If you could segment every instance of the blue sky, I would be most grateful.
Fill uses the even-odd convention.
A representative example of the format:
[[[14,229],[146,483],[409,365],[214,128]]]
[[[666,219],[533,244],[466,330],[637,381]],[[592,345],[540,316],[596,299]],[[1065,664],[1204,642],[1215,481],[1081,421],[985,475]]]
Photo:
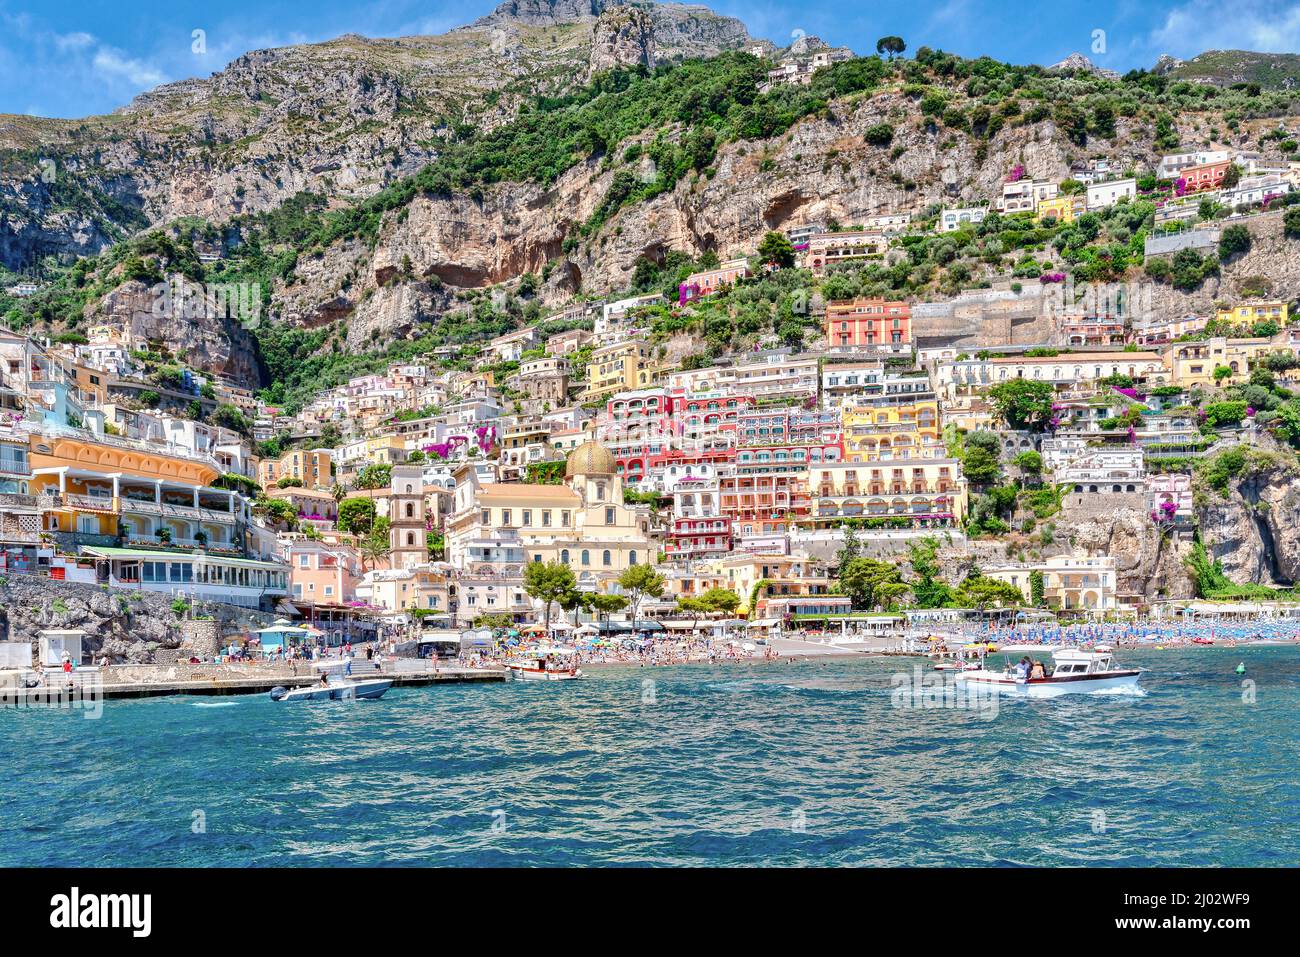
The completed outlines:
[[[497,0],[384,0],[370,4],[333,0],[291,0],[270,4],[262,0],[137,0],[108,4],[95,0],[65,0],[59,3],[0,0],[0,112],[72,117],[112,111],[139,92],[168,81],[208,75],[248,50],[328,39],[346,32],[383,36],[440,33],[492,10]],[[1162,51],[1186,58],[1206,49],[1238,48],[1275,52],[1300,52],[1300,0],[1062,0],[1041,6],[1019,0],[931,0],[862,6],[838,0],[721,0],[708,4],[718,12],[741,18],[753,34],[784,45],[801,31],[862,53],[873,52],[876,38],[890,33],[903,36],[911,48],[924,44],[965,55],[986,54],[1014,62],[1050,63],[1078,50],[1103,66],[1119,70],[1151,65]],[[194,30],[204,30],[205,50],[194,52]],[[1094,31],[1104,31],[1104,52],[1096,52]]]

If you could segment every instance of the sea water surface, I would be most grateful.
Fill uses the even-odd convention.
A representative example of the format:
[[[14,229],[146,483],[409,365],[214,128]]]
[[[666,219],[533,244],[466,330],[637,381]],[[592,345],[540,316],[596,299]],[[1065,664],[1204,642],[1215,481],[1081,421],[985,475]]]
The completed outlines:
[[[394,689],[379,701],[275,703],[265,696],[107,701],[98,720],[63,711],[0,711],[0,742],[5,760],[0,865],[66,866],[223,865],[1294,865],[1300,862],[1300,647],[1121,651],[1119,661],[1146,669],[1141,695],[1072,695],[1049,701],[1001,701],[996,712],[899,706],[892,676],[910,672],[917,659],[827,659],[801,662],[596,669],[583,681]]]

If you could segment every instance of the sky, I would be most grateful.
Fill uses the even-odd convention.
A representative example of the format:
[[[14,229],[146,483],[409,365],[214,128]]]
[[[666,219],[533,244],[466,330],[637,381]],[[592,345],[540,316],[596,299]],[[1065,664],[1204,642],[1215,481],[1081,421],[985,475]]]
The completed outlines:
[[[134,95],[165,82],[207,76],[248,50],[326,40],[347,32],[377,37],[440,33],[490,12],[498,0],[384,0],[370,4],[346,0],[202,0],[137,0],[107,4],[99,0],[62,0],[58,3],[0,0],[0,112],[71,118],[109,112],[129,102]],[[1015,0],[913,0],[907,3],[863,4],[833,0],[719,0],[706,4],[719,13],[739,17],[753,34],[783,46],[799,35],[816,35],[831,44],[870,54],[881,35],[901,35],[912,49],[924,44],[966,56],[988,55],[1011,62],[1048,64],[1080,51],[1098,65],[1122,71],[1151,66],[1162,52],[1186,58],[1208,49],[1245,49],[1268,52],[1300,52],[1300,0],[1061,0],[1039,4]]]

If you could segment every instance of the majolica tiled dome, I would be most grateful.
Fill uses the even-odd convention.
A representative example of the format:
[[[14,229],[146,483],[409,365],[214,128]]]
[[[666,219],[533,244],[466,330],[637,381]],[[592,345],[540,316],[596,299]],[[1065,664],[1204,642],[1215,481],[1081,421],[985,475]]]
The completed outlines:
[[[602,474],[613,475],[616,471],[615,459],[609,451],[595,441],[587,441],[575,448],[568,456],[565,471],[566,478],[581,475],[598,475]]]

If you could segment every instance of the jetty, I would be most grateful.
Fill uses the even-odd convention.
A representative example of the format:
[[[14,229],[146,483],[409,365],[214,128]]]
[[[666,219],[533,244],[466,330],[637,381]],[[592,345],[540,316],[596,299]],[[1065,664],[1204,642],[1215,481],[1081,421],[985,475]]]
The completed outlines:
[[[107,699],[147,698],[180,695],[225,696],[267,693],[275,687],[296,688],[318,683],[319,675],[287,673],[283,667],[268,668],[264,674],[256,674],[258,666],[236,669],[228,666],[221,668],[154,666],[121,666],[122,670],[130,669],[130,675],[114,674],[120,668],[98,669],[78,669],[71,673],[47,672],[42,687],[26,688],[10,684],[0,687],[0,706],[34,706],[62,697],[71,686],[77,697]],[[505,669],[442,667],[419,670],[391,670],[365,667],[365,662],[359,662],[353,674],[380,676],[391,679],[395,688],[437,685],[501,683],[509,680],[511,674]]]

